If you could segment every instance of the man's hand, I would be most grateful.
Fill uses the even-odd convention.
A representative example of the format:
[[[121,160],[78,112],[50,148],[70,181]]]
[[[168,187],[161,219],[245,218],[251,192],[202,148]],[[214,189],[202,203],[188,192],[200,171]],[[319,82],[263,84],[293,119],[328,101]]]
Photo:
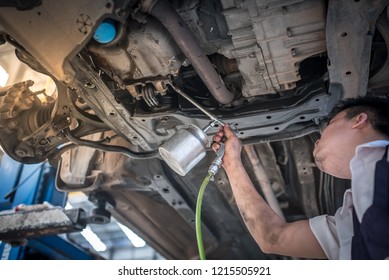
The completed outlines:
[[[241,142],[235,134],[227,124],[220,128],[218,132],[214,135],[213,140],[212,149],[216,152],[220,147],[220,142],[225,143],[225,151],[223,159],[223,166],[226,170],[241,162],[241,154],[242,146]]]

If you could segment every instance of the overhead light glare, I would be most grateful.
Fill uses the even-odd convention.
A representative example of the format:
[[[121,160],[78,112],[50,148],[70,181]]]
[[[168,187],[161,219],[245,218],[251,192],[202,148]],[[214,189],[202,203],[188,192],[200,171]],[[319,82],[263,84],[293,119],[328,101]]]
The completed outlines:
[[[66,210],[74,209],[73,208],[73,206],[68,202],[66,202],[65,209]]]
[[[144,247],[146,244],[146,242],[131,230],[127,227],[123,225],[120,223],[118,223],[119,226],[134,246],[134,247],[139,248]]]
[[[107,248],[106,246],[96,234],[92,231],[90,227],[86,227],[81,233],[87,241],[88,241],[95,251],[100,252],[107,250]]]
[[[1,65],[0,66],[0,86],[3,87],[6,85],[9,77],[9,75]]]

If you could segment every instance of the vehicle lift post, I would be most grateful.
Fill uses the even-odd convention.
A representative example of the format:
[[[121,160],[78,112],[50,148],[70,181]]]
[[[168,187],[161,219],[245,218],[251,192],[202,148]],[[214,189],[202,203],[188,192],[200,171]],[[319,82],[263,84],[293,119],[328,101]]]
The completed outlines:
[[[22,164],[15,161],[5,154],[1,157],[0,166],[0,259],[16,260],[25,258],[28,250],[31,249],[43,255],[49,259],[95,259],[95,257],[89,254],[57,235],[63,233],[82,230],[86,226],[88,219],[82,209],[63,210],[67,198],[65,193],[58,191],[55,187],[55,181],[56,169],[47,163],[33,164]]]

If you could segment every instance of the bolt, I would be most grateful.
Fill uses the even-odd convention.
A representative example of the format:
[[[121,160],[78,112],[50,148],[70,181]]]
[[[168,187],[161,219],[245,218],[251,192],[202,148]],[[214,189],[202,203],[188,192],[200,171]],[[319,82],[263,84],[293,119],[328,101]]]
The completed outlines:
[[[26,152],[23,150],[19,149],[15,151],[15,154],[20,157],[25,157],[26,156]]]

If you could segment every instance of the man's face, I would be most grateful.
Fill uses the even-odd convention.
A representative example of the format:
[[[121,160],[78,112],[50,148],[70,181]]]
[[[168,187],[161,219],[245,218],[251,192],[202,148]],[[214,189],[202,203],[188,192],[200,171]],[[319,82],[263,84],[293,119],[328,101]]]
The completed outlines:
[[[315,144],[313,153],[317,167],[324,172],[339,178],[349,179],[351,177],[349,163],[354,153],[354,148],[347,144],[350,137],[353,137],[352,130],[352,120],[349,120],[345,117],[347,112],[343,111],[333,117],[323,132],[320,139]]]

